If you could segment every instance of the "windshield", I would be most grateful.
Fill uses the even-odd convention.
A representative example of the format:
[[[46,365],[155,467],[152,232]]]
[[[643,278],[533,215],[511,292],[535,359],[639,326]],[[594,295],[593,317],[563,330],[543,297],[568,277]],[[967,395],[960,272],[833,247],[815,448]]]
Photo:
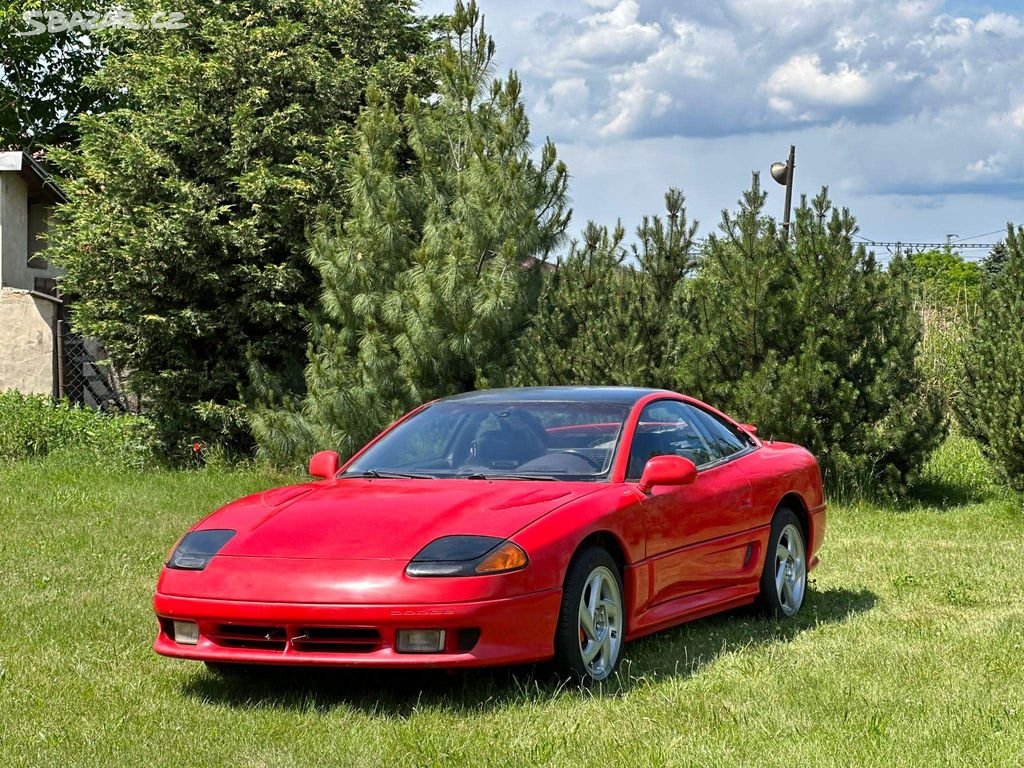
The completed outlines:
[[[438,478],[600,480],[608,476],[618,439],[630,406],[613,403],[575,402],[475,402],[447,401],[431,405],[389,432],[348,467],[342,476],[422,476]]]

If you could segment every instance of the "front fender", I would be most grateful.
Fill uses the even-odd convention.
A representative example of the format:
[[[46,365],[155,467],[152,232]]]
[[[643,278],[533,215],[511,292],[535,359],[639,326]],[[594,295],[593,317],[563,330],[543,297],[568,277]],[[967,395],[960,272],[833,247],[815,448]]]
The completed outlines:
[[[535,521],[511,538],[529,553],[531,564],[542,576],[542,583],[551,588],[561,588],[569,564],[582,542],[595,533],[603,533],[613,536],[621,546],[627,567],[643,558],[645,549],[644,521],[637,491],[632,484],[615,483],[597,492],[575,500]]]

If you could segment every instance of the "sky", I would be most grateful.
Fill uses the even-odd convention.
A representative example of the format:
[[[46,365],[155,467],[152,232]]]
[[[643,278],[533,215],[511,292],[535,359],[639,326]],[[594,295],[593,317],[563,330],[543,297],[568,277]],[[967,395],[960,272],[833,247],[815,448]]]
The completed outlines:
[[[632,231],[644,214],[662,213],[665,190],[678,186],[686,194],[688,215],[700,221],[701,234],[717,229],[723,207],[732,209],[756,169],[769,193],[768,209],[781,218],[785,192],[766,173],[771,162],[785,160],[791,143],[796,146],[795,195],[812,195],[827,184],[836,204],[852,209],[864,238],[882,241],[942,241],[949,234],[976,242],[994,242],[1008,221],[1024,221],[1024,2],[955,0],[477,0],[497,47],[497,75],[514,68],[522,79],[535,145],[550,137],[569,167],[574,215],[571,230],[578,233],[588,219],[611,225],[619,218]],[[422,13],[450,12],[452,0],[422,0]]]

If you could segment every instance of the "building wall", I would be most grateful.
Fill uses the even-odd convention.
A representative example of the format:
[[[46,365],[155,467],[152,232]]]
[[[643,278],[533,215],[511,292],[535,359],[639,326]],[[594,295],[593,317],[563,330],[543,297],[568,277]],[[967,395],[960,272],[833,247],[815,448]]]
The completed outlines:
[[[32,268],[27,265],[30,252],[29,236],[30,228],[28,191],[25,182],[17,172],[4,171],[0,173],[0,286],[31,290],[35,289],[35,278],[53,278],[60,274],[50,263],[44,268]],[[44,212],[36,207],[34,219],[35,229],[39,228],[45,219]],[[33,252],[45,258],[45,249],[39,250],[40,242],[35,242],[32,248]]]
[[[23,290],[0,288],[0,392],[10,389],[15,389],[28,394],[53,394],[55,377],[54,368],[54,327],[57,320],[57,304]]]

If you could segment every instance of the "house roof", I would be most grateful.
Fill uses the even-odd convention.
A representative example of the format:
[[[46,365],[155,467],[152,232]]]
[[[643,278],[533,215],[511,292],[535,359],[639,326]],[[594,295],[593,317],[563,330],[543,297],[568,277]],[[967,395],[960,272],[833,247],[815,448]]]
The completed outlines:
[[[29,154],[23,151],[0,152],[0,172],[14,172],[19,174],[27,184],[30,197],[41,198],[49,202],[60,203],[68,202],[64,192],[56,183],[49,172]]]

